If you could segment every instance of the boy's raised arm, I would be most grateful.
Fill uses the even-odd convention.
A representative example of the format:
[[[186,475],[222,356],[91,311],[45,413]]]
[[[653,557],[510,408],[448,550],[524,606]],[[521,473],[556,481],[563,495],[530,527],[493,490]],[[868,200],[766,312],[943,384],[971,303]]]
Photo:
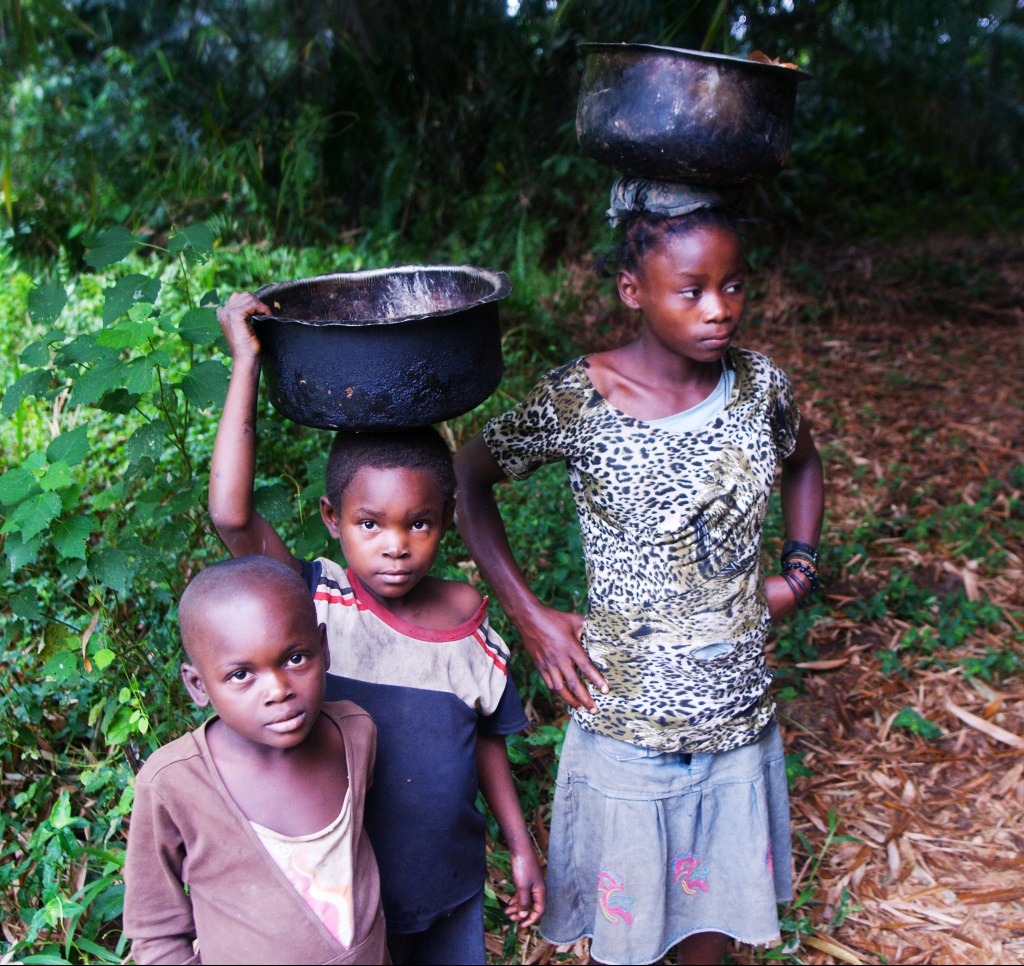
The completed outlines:
[[[211,463],[209,494],[209,511],[215,528],[233,556],[257,555],[270,557],[298,569],[298,562],[272,526],[255,511],[253,498],[255,467],[258,386],[262,359],[260,345],[249,318],[257,312],[271,315],[271,310],[248,292],[233,294],[226,305],[218,311],[218,320],[229,345],[233,361],[230,383],[215,442]]]

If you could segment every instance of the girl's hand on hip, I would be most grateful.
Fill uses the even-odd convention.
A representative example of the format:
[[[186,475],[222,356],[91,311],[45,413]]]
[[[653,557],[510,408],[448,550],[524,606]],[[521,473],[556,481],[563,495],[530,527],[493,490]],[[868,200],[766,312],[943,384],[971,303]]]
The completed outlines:
[[[508,916],[520,928],[526,928],[538,922],[544,912],[546,903],[546,892],[543,873],[532,847],[518,852],[511,852],[510,857],[513,882],[516,892],[506,910]]]
[[[584,620],[583,615],[566,613],[539,604],[529,617],[519,628],[527,650],[549,689],[560,696],[572,708],[584,707],[592,713],[598,710],[581,676],[587,678],[603,693],[609,693],[607,683],[582,646],[581,639]]]
[[[255,314],[272,315],[272,310],[249,292],[233,293],[226,304],[217,311],[218,322],[228,343],[231,355],[234,361],[259,357],[262,349],[251,323],[251,316]]]

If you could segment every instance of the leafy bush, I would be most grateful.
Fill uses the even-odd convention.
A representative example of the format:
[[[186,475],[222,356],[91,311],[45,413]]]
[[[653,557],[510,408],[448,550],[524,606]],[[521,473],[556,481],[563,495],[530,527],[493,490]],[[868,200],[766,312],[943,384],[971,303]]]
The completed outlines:
[[[6,463],[0,476],[0,538],[5,565],[0,581],[6,675],[0,694],[3,729],[0,750],[9,796],[0,827],[5,922],[14,955],[33,952],[49,961],[120,961],[126,951],[119,931],[125,822],[132,804],[132,770],[151,750],[191,728],[199,719],[178,681],[177,599],[191,574],[222,553],[206,519],[206,489],[210,449],[228,375],[214,307],[222,300],[215,283],[239,290],[271,279],[366,267],[391,260],[388,248],[216,250],[210,228],[199,223],[173,235],[164,249],[145,244],[121,227],[93,239],[86,256],[94,271],[72,280],[63,261],[35,285],[0,246],[0,262],[11,267],[10,282],[0,301],[0,345],[8,361],[0,425]],[[256,504],[301,556],[332,552],[317,510],[329,437],[273,416],[264,400]],[[525,509],[509,526],[516,545],[536,547],[529,572],[542,592],[569,609],[581,606],[584,591],[578,532],[569,490],[553,469],[513,492]],[[452,441],[462,441],[544,369],[561,360],[568,344],[522,324],[549,283],[536,269],[537,247],[524,245],[519,272],[532,279],[508,302],[504,392],[447,428]],[[524,801],[534,813],[549,802],[554,749],[561,742],[562,724],[544,727],[512,748]],[[437,572],[461,579],[477,579],[464,546],[454,530],[444,541]],[[547,693],[539,676],[518,653],[512,665],[525,700],[548,714]],[[496,615],[500,630],[514,643],[514,631]]]

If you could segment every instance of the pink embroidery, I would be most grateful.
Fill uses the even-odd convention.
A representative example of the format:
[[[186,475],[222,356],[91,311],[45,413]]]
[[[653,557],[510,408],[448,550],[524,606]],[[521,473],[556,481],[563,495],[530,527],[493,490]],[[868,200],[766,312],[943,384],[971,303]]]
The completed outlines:
[[[767,847],[766,856],[766,863],[768,872],[773,875],[773,858],[772,847],[770,842]]]
[[[708,887],[705,881],[708,873],[708,867],[700,865],[700,859],[698,854],[681,851],[676,854],[672,865],[674,882],[679,883],[684,893],[688,895],[695,895],[698,889],[708,893]]]
[[[609,922],[614,923],[622,921],[631,926],[634,920],[628,910],[633,900],[633,896],[627,896],[622,887],[622,879],[601,868],[598,879],[598,900],[602,913]]]

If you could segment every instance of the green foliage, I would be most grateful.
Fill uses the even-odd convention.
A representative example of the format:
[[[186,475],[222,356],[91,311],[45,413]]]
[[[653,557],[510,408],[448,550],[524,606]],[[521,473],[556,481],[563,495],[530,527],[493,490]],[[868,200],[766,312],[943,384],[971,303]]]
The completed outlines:
[[[936,740],[942,737],[944,733],[940,727],[933,722],[923,717],[911,707],[905,705],[898,713],[893,721],[893,726],[903,728],[914,734],[929,740]]]
[[[188,5],[106,0],[39,0],[0,7],[0,215],[17,249],[48,255],[68,245],[76,258],[88,232],[119,221],[146,238],[165,239],[174,225],[204,217],[232,237],[331,242],[362,232],[375,245],[401,243],[411,260],[438,260],[439,252],[471,252],[473,261],[509,264],[531,231],[548,264],[589,247],[610,176],[581,154],[573,123],[582,41],[637,41],[744,54],[756,48],[797,62],[815,75],[798,96],[792,163],[767,189],[776,217],[829,229],[893,234],[955,216],[978,231],[1018,221],[1024,116],[1017,94],[1024,79],[1024,13],[1015,3],[945,0],[923,11],[919,4],[873,0],[794,0],[786,5],[704,0],[682,5],[650,0],[628,3],[527,0],[511,6],[503,0],[431,5],[404,0],[288,5],[278,0],[206,0]],[[128,244],[125,229],[108,246]],[[91,264],[102,268],[102,249]]]

